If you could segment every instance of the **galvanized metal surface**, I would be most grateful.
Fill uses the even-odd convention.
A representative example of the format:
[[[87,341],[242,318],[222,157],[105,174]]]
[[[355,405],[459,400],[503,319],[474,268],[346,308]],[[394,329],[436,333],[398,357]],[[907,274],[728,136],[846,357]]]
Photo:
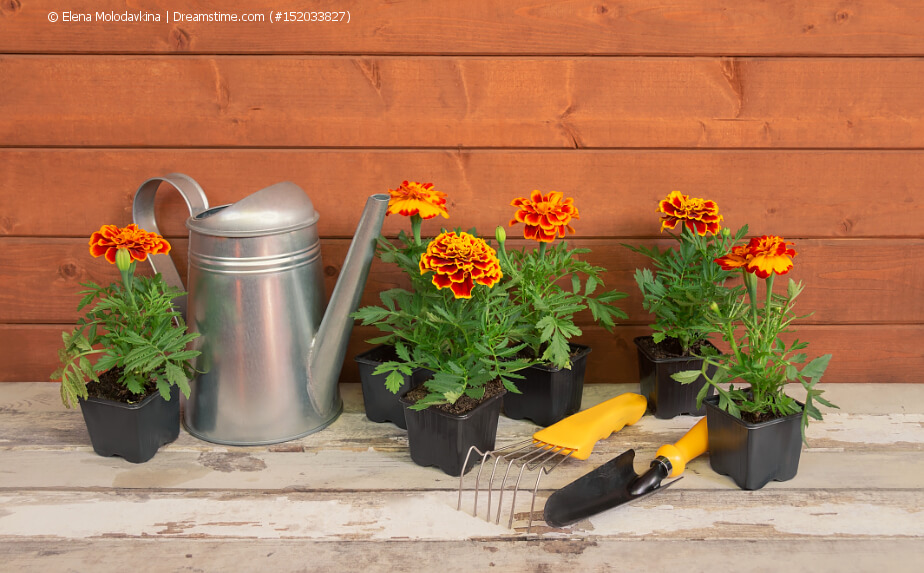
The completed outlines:
[[[202,189],[186,176],[174,174],[145,182],[137,191],[133,214],[138,225],[156,230],[153,212],[154,196],[160,181],[170,183],[184,198],[191,210],[186,225],[190,232],[187,323],[191,331],[202,334],[194,344],[202,353],[194,365],[200,373],[191,384],[191,394],[185,405],[184,424],[192,435],[212,442],[230,445],[260,445],[292,440],[323,429],[339,416],[343,405],[336,385],[353,321],[348,315],[356,308],[363,290],[388,201],[387,195],[370,196],[326,312],[320,246],[316,225],[319,217],[306,193],[291,181],[274,184],[232,204],[209,209]],[[151,260],[155,270],[168,273],[170,281],[180,279],[170,259]]]

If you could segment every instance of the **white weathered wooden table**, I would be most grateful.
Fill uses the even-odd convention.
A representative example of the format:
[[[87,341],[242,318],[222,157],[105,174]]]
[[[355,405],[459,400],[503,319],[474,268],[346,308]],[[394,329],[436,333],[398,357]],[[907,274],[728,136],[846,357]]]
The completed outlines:
[[[558,530],[542,526],[528,537],[523,531],[529,496],[521,493],[516,531],[456,511],[458,479],[411,463],[404,432],[391,424],[373,424],[364,417],[359,385],[344,385],[345,412],[331,427],[300,440],[274,446],[238,448],[204,443],[182,431],[177,441],[161,449],[151,461],[138,465],[93,454],[80,412],[62,408],[54,383],[0,383],[0,570],[79,571],[251,570],[268,571],[362,570],[375,571],[535,570],[780,571],[921,571],[924,554],[924,385],[827,385],[827,396],[843,409],[828,412],[824,422],[812,424],[797,478],[752,492],[739,490],[730,479],[713,473],[705,455],[691,463],[682,481],[645,499]],[[665,421],[649,416],[600,443],[586,463],[571,459],[542,480],[537,512],[551,492],[629,448],[635,448],[637,469],[642,472],[660,444],[676,441],[696,420],[687,416]],[[501,417],[498,446],[528,437],[537,427]],[[600,385],[586,388],[584,408],[636,387]]]

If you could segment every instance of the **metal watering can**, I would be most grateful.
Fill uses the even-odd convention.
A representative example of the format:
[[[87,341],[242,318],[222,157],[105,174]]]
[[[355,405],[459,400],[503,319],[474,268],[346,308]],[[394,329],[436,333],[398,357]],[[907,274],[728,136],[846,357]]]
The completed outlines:
[[[318,215],[305,192],[291,181],[269,186],[233,204],[210,208],[202,188],[191,177],[177,173],[145,180],[134,195],[133,221],[142,228],[159,233],[154,214],[155,193],[163,183],[181,193],[191,213],[185,224],[189,231],[188,300],[176,299],[177,308],[183,314],[191,331],[199,332],[197,370],[202,371],[191,383],[191,394],[185,405],[184,422],[190,434],[211,442],[233,445],[257,445],[288,441],[323,429],[338,417],[343,408],[337,384],[353,322],[349,316],[358,306],[388,204],[388,195],[370,196],[325,313],[323,275],[317,228]],[[170,255],[150,256],[153,271],[161,273],[167,283],[184,288]]]

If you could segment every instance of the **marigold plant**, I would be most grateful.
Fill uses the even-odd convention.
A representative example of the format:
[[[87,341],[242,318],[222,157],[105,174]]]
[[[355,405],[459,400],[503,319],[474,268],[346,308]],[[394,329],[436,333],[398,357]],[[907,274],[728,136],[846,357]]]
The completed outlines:
[[[433,270],[432,284],[439,289],[450,288],[456,298],[470,298],[475,282],[492,288],[502,277],[500,265],[495,251],[484,240],[464,232],[444,232],[434,239],[420,259],[419,266],[421,275]]]
[[[514,199],[510,205],[518,208],[509,224],[513,226],[519,223],[524,223],[524,238],[546,243],[554,242],[558,238],[564,237],[566,232],[574,234],[576,230],[570,225],[571,219],[579,219],[578,209],[573,204],[573,198],[565,198],[563,194],[554,190],[545,195],[538,190],[534,190],[528,199],[523,197]]]
[[[122,281],[103,288],[91,282],[82,284],[85,288],[78,306],[78,312],[96,301],[92,309],[79,319],[73,331],[63,333],[64,348],[58,352],[62,367],[52,374],[52,379],[61,381],[62,402],[68,407],[89,396],[88,381],[99,382],[99,374],[111,370],[117,371],[119,383],[139,400],[156,390],[168,401],[171,386],[178,386],[188,398],[189,390],[188,379],[195,373],[189,361],[200,353],[186,348],[199,334],[188,333],[181,315],[172,308],[173,299],[186,293],[167,285],[159,274],[152,278],[134,276],[136,261],[146,261],[149,255],[170,253],[170,244],[162,237],[131,224],[123,228],[106,224],[90,236],[89,250],[92,257],[103,257],[119,269]],[[100,355],[95,364],[91,364],[89,356]]]
[[[787,346],[780,336],[791,331],[792,322],[805,316],[796,316],[794,310],[796,299],[803,290],[803,284],[789,280],[785,295],[774,294],[773,289],[775,276],[788,274],[793,267],[793,259],[797,254],[791,243],[778,236],[767,235],[750,239],[747,244],[735,246],[726,254],[715,259],[714,264],[728,270],[740,270],[748,294],[730,293],[726,300],[711,303],[709,310],[714,326],[731,349],[726,355],[705,357],[701,371],[685,371],[674,375],[674,379],[682,383],[691,383],[702,375],[709,383],[699,392],[698,403],[702,402],[710,385],[714,386],[719,397],[719,408],[751,423],[802,412],[803,437],[809,418],[823,419],[815,403],[837,408],[820,395],[824,392],[815,388],[832,357],[828,354],[818,357],[805,364],[808,355],[802,351],[809,345],[797,339]],[[807,392],[804,406],[783,392],[787,384],[795,381],[800,382]],[[763,279],[766,290],[763,300],[758,299],[757,279]],[[732,384],[726,389],[724,385],[738,379],[749,386],[737,388]],[[718,368],[711,378],[706,372],[711,364]]]
[[[508,391],[518,392],[513,381],[522,377],[515,373],[531,364],[514,356],[524,347],[518,340],[517,309],[510,301],[496,251],[473,232],[444,231],[426,244],[420,238],[420,221],[426,213],[444,214],[446,194],[418,192],[412,203],[406,193],[393,194],[388,212],[404,214],[412,219],[412,237],[399,233],[397,246],[386,239],[379,240],[380,254],[383,261],[397,264],[408,276],[412,289],[396,288],[380,292],[381,306],[363,307],[352,315],[366,325],[375,325],[384,334],[367,342],[393,346],[399,359],[385,362],[374,370],[375,374],[387,374],[386,385],[390,391],[397,392],[403,381],[403,375],[410,375],[416,368],[424,368],[434,373],[424,384],[429,394],[413,405],[415,409],[454,403],[463,396],[481,400],[488,382],[499,380]],[[433,191],[430,184],[416,186],[405,184],[402,188]],[[428,207],[421,203],[431,201]]]
[[[569,222],[580,217],[573,199],[553,190],[545,195],[534,189],[529,199],[521,197],[513,200],[510,205],[517,208],[509,226],[524,223],[524,238],[538,243],[537,249],[526,246],[517,250],[506,250],[506,232],[499,226],[496,233],[503,270],[510,276],[512,300],[519,309],[522,339],[529,349],[531,357],[559,368],[571,368],[569,340],[583,333],[574,321],[575,314],[589,308],[593,319],[608,330],[612,329],[616,319],[626,318],[626,314],[613,303],[626,297],[625,293],[614,291],[598,292],[598,288],[604,286],[602,275],[605,269],[577,258],[588,253],[589,249],[581,248],[569,249],[566,241],[560,241],[549,249],[548,244],[574,231]]]
[[[715,329],[708,311],[709,303],[723,299],[727,294],[726,283],[734,274],[715,265],[713,259],[727,252],[735,242],[747,233],[747,225],[733,234],[721,226],[723,218],[715,201],[688,196],[673,190],[667,197],[659,202],[657,212],[661,214],[661,232],[668,231],[677,242],[676,247],[663,249],[623,245],[650,259],[653,269],[636,269],[635,279],[643,297],[643,308],[654,315],[655,321],[651,325],[654,343],[666,346],[665,350],[681,356],[690,356],[701,350],[703,343]],[[680,227],[679,235],[669,232]]]
[[[667,198],[659,202],[658,212],[662,213],[662,231],[666,229],[674,230],[680,224],[699,235],[704,237],[707,233],[714,235],[718,233],[723,216],[718,214],[718,206],[714,201],[697,198],[692,198],[677,191],[672,191]]]
[[[90,253],[93,257],[104,256],[109,263],[116,264],[116,256],[119,251],[125,251],[132,261],[145,262],[149,254],[168,254],[171,248],[169,243],[159,235],[140,228],[134,224],[130,224],[123,228],[112,225],[104,225],[97,231],[92,234],[89,241]]]

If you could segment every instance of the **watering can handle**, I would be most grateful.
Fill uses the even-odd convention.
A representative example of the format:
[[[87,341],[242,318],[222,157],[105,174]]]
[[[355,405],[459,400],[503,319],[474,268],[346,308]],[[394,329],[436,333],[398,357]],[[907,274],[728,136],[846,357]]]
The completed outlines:
[[[154,203],[156,192],[162,183],[167,183],[181,194],[189,210],[190,216],[194,216],[208,209],[208,201],[200,185],[189,176],[179,173],[172,173],[164,176],[151,178],[142,183],[135,194],[132,210],[133,222],[140,227],[148,231],[161,234],[157,225],[155,217]],[[155,273],[160,273],[167,284],[177,288],[185,290],[176,267],[169,254],[149,255],[148,259]],[[185,319],[187,312],[187,305],[186,296],[176,298],[174,302],[177,309]]]

